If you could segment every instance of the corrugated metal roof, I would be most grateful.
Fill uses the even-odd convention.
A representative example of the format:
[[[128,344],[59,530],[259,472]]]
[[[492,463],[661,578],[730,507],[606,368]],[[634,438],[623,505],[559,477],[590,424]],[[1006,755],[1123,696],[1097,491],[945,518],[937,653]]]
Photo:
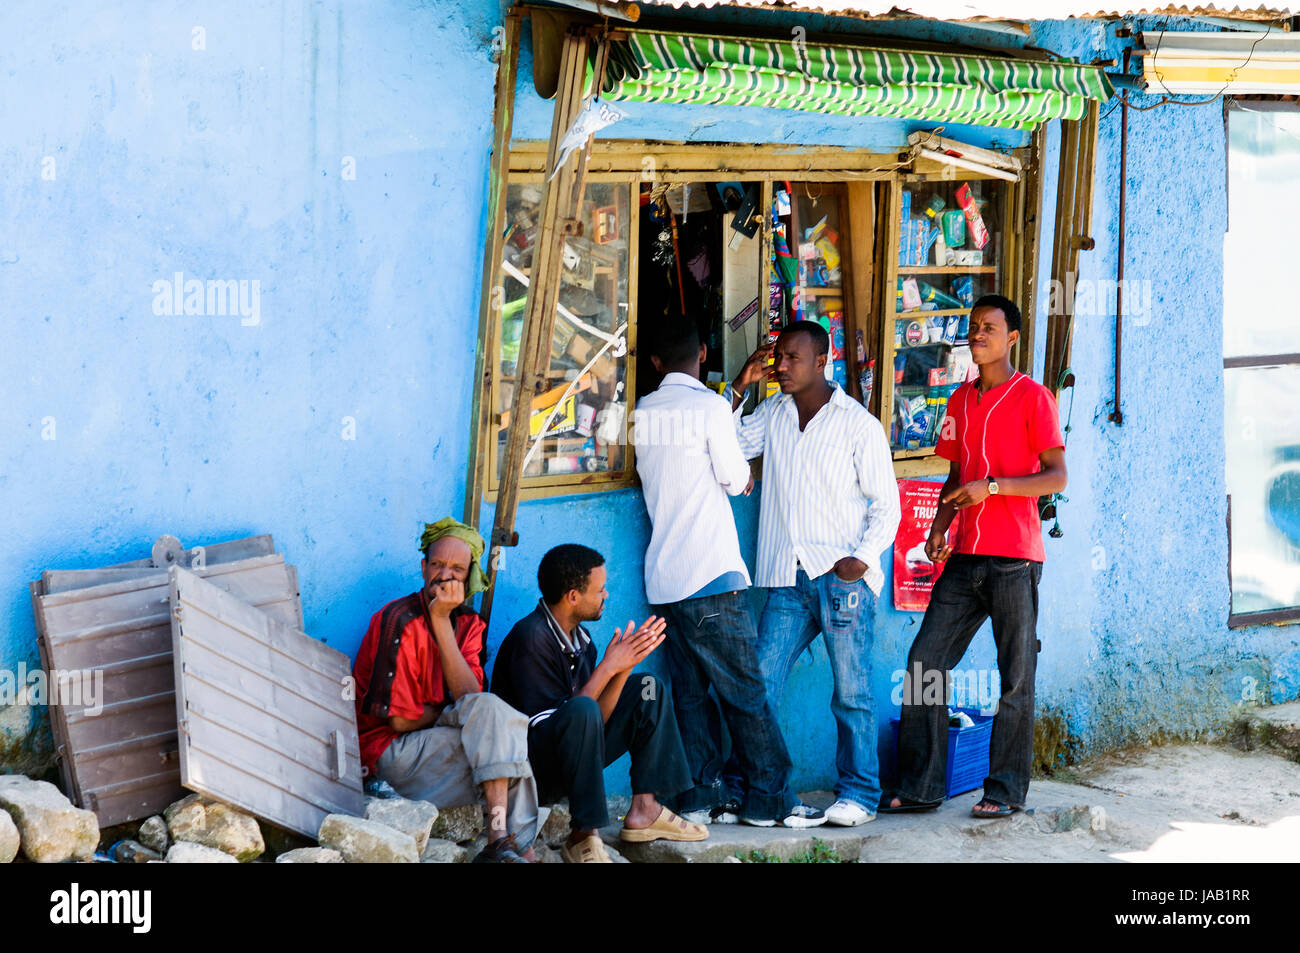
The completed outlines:
[[[904,13],[940,20],[1046,20],[1076,17],[1117,17],[1127,15],[1203,16],[1263,21],[1274,20],[1300,12],[1300,6],[1259,6],[1254,8],[1235,5],[1152,5],[1133,8],[1098,6],[1098,0],[905,0],[899,3],[888,0],[659,0],[641,3],[643,7],[671,7],[677,9],[707,9],[719,7],[740,7],[779,11],[800,11],[867,19],[884,18]]]

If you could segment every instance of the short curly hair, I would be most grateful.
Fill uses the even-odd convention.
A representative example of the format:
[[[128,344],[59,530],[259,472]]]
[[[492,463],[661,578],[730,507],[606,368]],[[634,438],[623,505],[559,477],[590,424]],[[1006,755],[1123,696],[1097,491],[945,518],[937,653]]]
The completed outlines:
[[[543,556],[538,569],[538,584],[545,602],[550,605],[556,604],[571,590],[582,591],[586,589],[591,571],[605,564],[604,557],[594,549],[578,544],[563,544],[553,548]]]

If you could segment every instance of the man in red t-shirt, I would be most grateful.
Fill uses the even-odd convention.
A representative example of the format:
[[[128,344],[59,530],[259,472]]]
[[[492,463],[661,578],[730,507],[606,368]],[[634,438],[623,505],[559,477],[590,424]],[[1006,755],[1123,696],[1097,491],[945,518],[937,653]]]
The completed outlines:
[[[1037,497],[1063,491],[1067,476],[1055,399],[1049,390],[1013,368],[1009,355],[1020,335],[1020,310],[1003,296],[987,295],[975,302],[970,319],[970,353],[980,372],[978,379],[964,384],[951,395],[935,453],[952,462],[926,545],[926,555],[937,564],[947,561],[908,657],[898,738],[900,783],[896,794],[883,797],[879,809],[885,813],[933,809],[944,799],[948,732],[947,700],[923,689],[926,684],[945,685],[947,673],[959,663],[977,630],[991,617],[1002,691],[992,729],[989,773],[984,782],[984,798],[971,809],[975,817],[1007,817],[1025,805],[1032,759],[1038,587],[1044,555]],[[953,546],[945,539],[955,516],[957,522]]]
[[[403,797],[428,801],[441,808],[486,801],[489,843],[475,862],[528,862],[537,828],[538,800],[528,756],[528,719],[496,696],[484,692],[484,622],[464,601],[486,587],[479,562],[485,543],[473,529],[450,518],[428,525],[421,540],[423,589],[386,605],[373,616],[355,662],[356,703],[362,762],[369,776],[387,782]]]

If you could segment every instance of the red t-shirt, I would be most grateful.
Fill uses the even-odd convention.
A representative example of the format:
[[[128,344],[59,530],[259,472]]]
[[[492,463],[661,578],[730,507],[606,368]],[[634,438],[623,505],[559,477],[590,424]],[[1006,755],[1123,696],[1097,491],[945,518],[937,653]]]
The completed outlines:
[[[425,596],[422,590],[387,604],[373,616],[353,667],[361,760],[368,772],[373,771],[375,763],[398,733],[389,725],[388,718],[394,716],[415,720],[423,715],[425,705],[441,705],[448,697],[438,647],[428,622]],[[460,606],[451,615],[456,641],[481,690],[484,684],[483,660],[485,624],[479,615]]]
[[[1048,389],[1018,371],[1009,380],[980,396],[977,380],[963,384],[951,395],[936,447],[936,455],[958,463],[961,483],[980,479],[1027,476],[1041,471],[1040,453],[1064,445],[1059,426],[1056,400]],[[1041,562],[1045,557],[1036,498],[996,494],[975,505],[957,511],[955,552],[1021,558]]]

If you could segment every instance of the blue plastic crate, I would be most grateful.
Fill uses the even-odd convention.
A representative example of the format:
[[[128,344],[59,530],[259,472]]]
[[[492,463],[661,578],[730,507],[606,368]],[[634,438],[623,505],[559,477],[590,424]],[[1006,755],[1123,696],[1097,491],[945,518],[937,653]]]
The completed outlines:
[[[982,787],[989,770],[989,750],[993,719],[992,715],[983,714],[976,708],[954,708],[953,711],[964,711],[976,723],[970,727],[950,726],[948,730],[948,747],[945,783],[946,797],[950,798]],[[896,759],[897,757],[899,719],[894,717],[891,721]]]

